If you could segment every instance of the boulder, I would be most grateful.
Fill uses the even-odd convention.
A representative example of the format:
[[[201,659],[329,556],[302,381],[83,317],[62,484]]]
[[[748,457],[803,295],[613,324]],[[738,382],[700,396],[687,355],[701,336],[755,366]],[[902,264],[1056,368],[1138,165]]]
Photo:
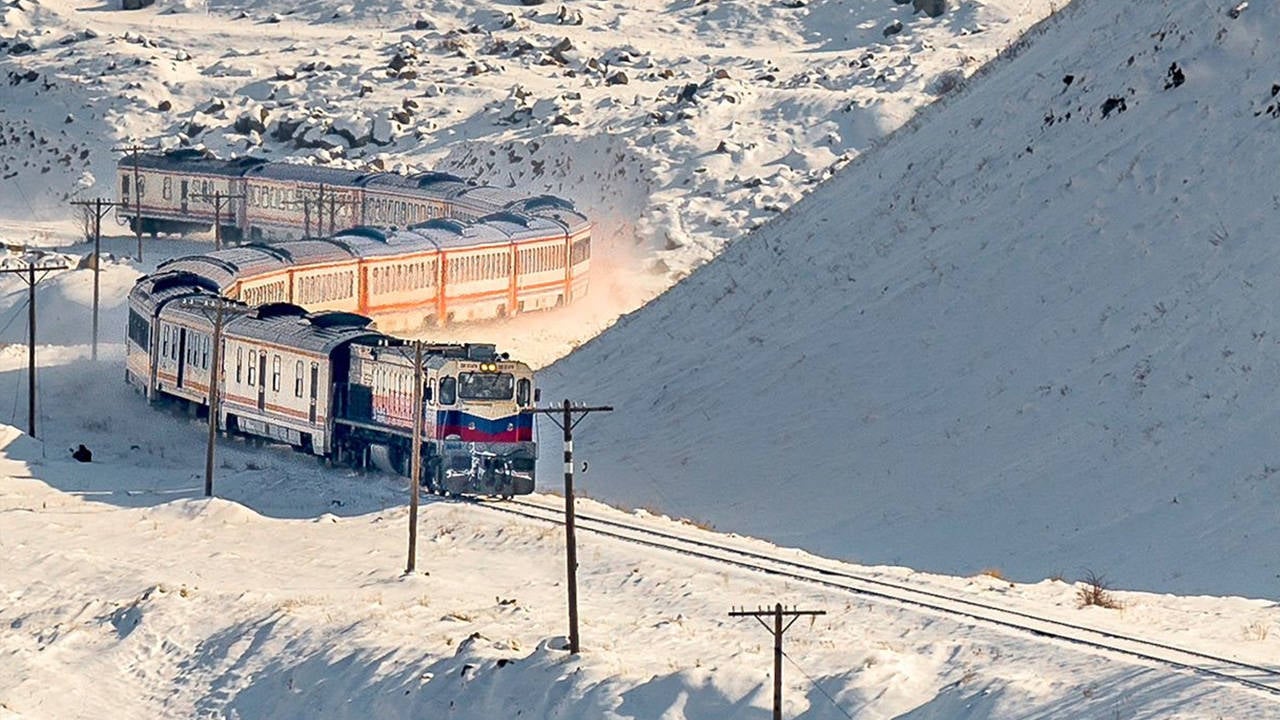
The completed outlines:
[[[944,14],[948,9],[948,4],[947,0],[913,0],[913,7],[915,12],[923,12],[930,17],[938,17]]]

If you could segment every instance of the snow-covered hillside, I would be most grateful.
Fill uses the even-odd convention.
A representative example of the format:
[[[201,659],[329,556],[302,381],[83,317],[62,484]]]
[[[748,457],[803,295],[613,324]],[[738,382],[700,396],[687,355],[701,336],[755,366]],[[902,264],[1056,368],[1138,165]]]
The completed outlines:
[[[860,159],[767,227],[729,247],[723,256],[545,373],[551,396],[614,404],[618,412],[592,420],[578,435],[578,450],[593,458],[586,491],[609,501],[663,507],[716,525],[851,559],[965,574],[992,566],[1024,581],[1093,569],[1123,586],[1182,592],[1280,597],[1276,523],[1280,358],[1276,305],[1280,292],[1280,196],[1274,181],[1280,148],[1280,5],[1254,2],[1239,12],[1226,3],[1080,1],[1065,10],[1019,54]]]
[[[1011,43],[1027,27],[1050,12],[1052,0],[969,0],[936,19],[892,0],[822,0],[808,4],[765,1],[646,3],[575,2],[528,7],[503,0],[379,0],[361,3],[163,0],[142,12],[113,11],[98,0],[17,0],[0,11],[0,228],[11,240],[47,242],[76,232],[65,199],[114,193],[111,180],[119,148],[133,140],[165,148],[188,142],[224,155],[244,153],[357,167],[448,170],[485,182],[566,195],[597,220],[591,304],[566,322],[521,323],[507,337],[534,336],[535,360],[556,358],[714,255],[729,240],[764,222]]]

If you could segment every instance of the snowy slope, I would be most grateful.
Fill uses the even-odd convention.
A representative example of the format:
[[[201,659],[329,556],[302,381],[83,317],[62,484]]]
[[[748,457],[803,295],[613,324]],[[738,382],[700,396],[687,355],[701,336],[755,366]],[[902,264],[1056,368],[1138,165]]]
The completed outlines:
[[[1280,200],[1274,181],[1280,143],[1279,6],[1254,2],[1233,18],[1229,6],[1210,3],[1080,1],[1064,10],[1018,54],[860,159],[766,227],[731,246],[724,255],[543,374],[551,397],[614,404],[615,414],[591,418],[577,434],[577,451],[591,460],[586,491],[609,502],[657,506],[716,525],[847,558],[962,574],[993,566],[1021,580],[1094,570],[1122,586],[1180,592],[1280,597],[1280,562],[1276,557],[1277,388]]]
[[[1051,10],[1052,0],[968,0],[937,19],[890,0],[823,0],[806,5],[765,1],[642,3],[575,2],[531,7],[499,0],[379,0],[361,3],[167,0],[142,11],[120,12],[97,0],[19,0],[0,8],[0,231],[12,241],[48,244],[76,234],[65,199],[115,194],[111,180],[119,148],[134,140],[153,146],[197,145],[224,155],[246,154],[365,168],[449,170],[480,181],[569,196],[596,221],[591,298],[578,315],[498,330],[506,338],[533,336],[534,361],[554,360],[709,259],[730,239],[776,215],[832,172],[968,75]]]

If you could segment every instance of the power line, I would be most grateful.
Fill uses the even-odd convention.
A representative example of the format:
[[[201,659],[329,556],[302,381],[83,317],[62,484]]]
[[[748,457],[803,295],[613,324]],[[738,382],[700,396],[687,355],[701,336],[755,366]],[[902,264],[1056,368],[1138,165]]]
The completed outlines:
[[[818,690],[820,694],[827,698],[830,703],[846,717],[852,720],[853,716],[840,705],[825,689],[790,656],[784,652],[783,655],[809,682],[812,687]]]

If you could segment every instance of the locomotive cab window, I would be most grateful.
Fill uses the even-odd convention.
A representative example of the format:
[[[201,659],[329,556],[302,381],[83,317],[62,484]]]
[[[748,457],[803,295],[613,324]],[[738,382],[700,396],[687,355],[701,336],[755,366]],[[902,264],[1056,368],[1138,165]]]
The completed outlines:
[[[456,402],[457,396],[457,379],[453,377],[447,376],[441,378],[439,382],[440,405],[452,405]]]
[[[514,376],[509,373],[494,373],[464,372],[459,374],[457,382],[458,386],[458,396],[463,399],[476,400],[509,400],[513,397],[514,385]]]
[[[529,406],[531,397],[531,382],[527,379],[520,379],[517,384],[517,403],[521,406]]]

